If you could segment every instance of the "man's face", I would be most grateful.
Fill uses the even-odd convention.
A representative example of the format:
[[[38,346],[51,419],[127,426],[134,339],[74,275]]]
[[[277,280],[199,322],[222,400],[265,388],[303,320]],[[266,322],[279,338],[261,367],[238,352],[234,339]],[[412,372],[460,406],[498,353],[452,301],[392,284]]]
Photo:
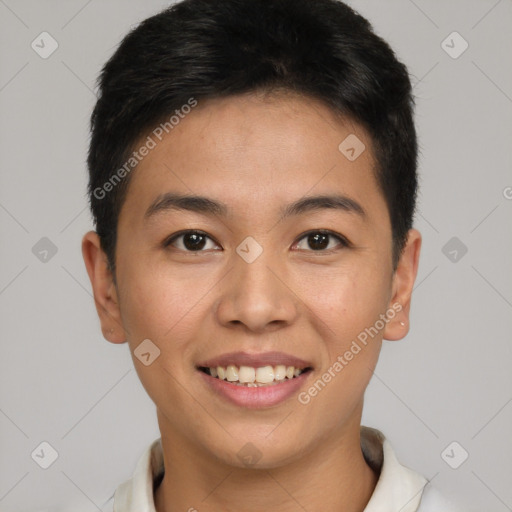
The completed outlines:
[[[360,126],[336,120],[328,108],[313,100],[281,96],[270,99],[249,95],[201,102],[167,135],[154,147],[133,172],[126,200],[121,210],[118,227],[116,271],[120,317],[132,354],[145,339],[160,349],[160,355],[147,367],[134,355],[133,360],[142,383],[156,405],[162,432],[231,464],[244,465],[238,453],[249,442],[263,455],[261,464],[271,467],[310,451],[323,442],[336,439],[343,430],[359,426],[363,395],[378,358],[382,337],[382,317],[394,304],[391,229],[387,207],[375,177],[371,140]],[[264,353],[281,352],[286,367],[293,356],[303,361],[296,366],[311,368],[296,380],[285,378],[273,387],[244,387],[207,375],[199,366],[232,352],[243,352],[265,361],[253,366],[274,366]],[[225,206],[225,214],[161,206],[150,209],[165,193],[200,196]],[[339,207],[303,208],[283,214],[289,204],[319,196],[339,196]],[[351,149],[339,144],[353,133],[367,148],[354,161]],[[363,345],[361,333],[373,327],[372,334]],[[242,371],[251,379],[252,369]],[[234,366],[250,366],[234,360]]]

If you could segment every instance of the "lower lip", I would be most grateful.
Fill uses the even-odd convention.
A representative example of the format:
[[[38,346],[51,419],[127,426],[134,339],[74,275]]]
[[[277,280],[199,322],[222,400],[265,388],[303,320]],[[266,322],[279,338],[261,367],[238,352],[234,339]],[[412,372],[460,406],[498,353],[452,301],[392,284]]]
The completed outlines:
[[[268,386],[256,387],[251,387],[241,386],[211,376],[199,370],[197,370],[202,377],[205,383],[216,393],[222,396],[235,405],[248,408],[261,408],[274,406],[279,404],[298,392],[312,372],[312,369],[292,379],[286,379],[278,384]]]

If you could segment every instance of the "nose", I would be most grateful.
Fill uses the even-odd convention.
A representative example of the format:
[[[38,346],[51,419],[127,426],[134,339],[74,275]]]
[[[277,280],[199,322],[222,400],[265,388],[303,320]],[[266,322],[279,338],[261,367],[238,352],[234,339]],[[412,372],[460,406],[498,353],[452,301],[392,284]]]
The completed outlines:
[[[235,257],[234,268],[228,275],[220,298],[217,303],[216,315],[219,322],[226,327],[243,326],[248,330],[257,333],[266,332],[284,327],[294,322],[298,315],[298,304],[299,300],[293,290],[293,284],[287,282],[289,280],[283,266],[267,255],[267,250],[263,252],[252,264],[245,261],[237,255]]]

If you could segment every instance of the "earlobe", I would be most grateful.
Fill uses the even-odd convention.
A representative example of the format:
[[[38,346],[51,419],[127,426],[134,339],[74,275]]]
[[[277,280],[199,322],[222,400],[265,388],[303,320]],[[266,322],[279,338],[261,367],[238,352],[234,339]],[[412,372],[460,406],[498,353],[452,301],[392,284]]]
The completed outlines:
[[[386,325],[383,334],[383,338],[387,340],[399,340],[406,336],[409,330],[409,315],[410,311],[411,297],[418,269],[421,246],[421,234],[415,228],[408,231],[408,237],[407,242],[403,250],[393,277],[393,288],[392,297],[389,307],[396,313]]]
[[[107,258],[101,247],[98,234],[92,230],[84,235],[82,242],[82,253],[87,271],[91,282],[96,309],[100,320],[102,332],[105,339],[113,343],[122,343],[127,342],[122,324],[116,289],[112,274],[108,266]]]

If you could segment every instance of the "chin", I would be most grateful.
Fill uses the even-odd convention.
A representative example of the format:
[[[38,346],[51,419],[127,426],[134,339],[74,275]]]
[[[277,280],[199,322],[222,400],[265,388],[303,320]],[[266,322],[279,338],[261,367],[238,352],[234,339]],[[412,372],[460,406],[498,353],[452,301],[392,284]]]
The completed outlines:
[[[297,436],[289,432],[289,430],[283,431],[283,436],[274,436],[270,437],[267,432],[258,434],[257,432],[249,433],[244,429],[246,434],[238,436],[234,433],[227,444],[225,438],[220,440],[220,445],[211,447],[212,454],[229,466],[238,468],[255,469],[272,469],[285,466],[299,459],[304,451],[304,448],[298,445],[296,441]]]

